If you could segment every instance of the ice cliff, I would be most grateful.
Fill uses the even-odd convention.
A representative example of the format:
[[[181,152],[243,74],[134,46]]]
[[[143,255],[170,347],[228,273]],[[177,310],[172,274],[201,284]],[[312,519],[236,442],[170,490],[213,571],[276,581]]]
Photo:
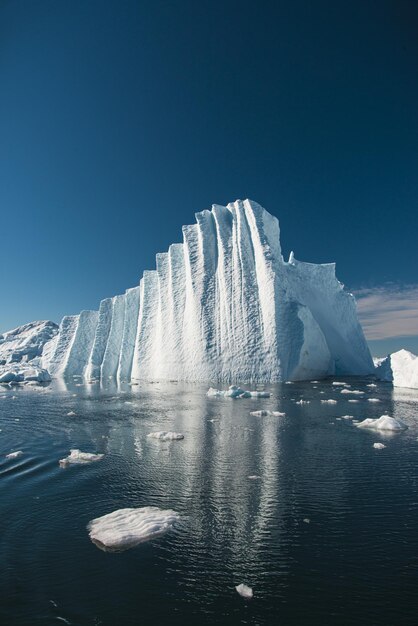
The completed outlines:
[[[375,363],[376,367],[376,376],[381,380],[393,383],[393,387],[418,388],[418,356],[406,350],[403,349],[389,355],[385,358],[380,359],[376,359]]]
[[[173,379],[195,381],[251,381],[256,382],[311,379],[331,374],[369,374],[375,370],[357,315],[354,297],[345,291],[336,278],[334,264],[318,265],[296,261],[294,254],[285,262],[281,252],[278,220],[252,200],[238,201],[225,206],[217,205],[196,214],[196,224],[183,226],[183,242],[170,245],[168,252],[156,254],[156,270],[144,272],[138,287],[127,290],[125,294],[102,300],[98,311],[83,311],[78,315],[63,317],[58,334],[46,345],[42,363],[53,376],[81,375],[87,378],[115,378],[121,381],[133,379]]]

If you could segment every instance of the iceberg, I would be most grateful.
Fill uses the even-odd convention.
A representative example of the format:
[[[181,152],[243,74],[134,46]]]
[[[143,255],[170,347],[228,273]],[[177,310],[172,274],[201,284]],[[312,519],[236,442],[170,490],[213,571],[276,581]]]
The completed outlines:
[[[243,583],[235,587],[236,591],[243,597],[247,599],[251,599],[253,596],[253,592],[252,588]]]
[[[23,451],[19,450],[5,455],[5,458],[10,459],[12,459],[20,457],[23,453]]]
[[[386,448],[386,445],[382,443],[378,442],[377,442],[373,444],[373,448],[376,449],[382,449]]]
[[[184,435],[181,433],[169,431],[158,431],[156,432],[152,432],[147,435],[147,437],[152,438],[154,438],[163,441],[169,441],[180,440],[184,439]]]
[[[133,547],[143,542],[157,538],[173,528],[179,520],[179,514],[172,510],[163,510],[156,507],[144,507],[140,508],[132,508],[120,509],[91,521],[87,527],[91,539],[100,549],[115,551],[122,551]]]
[[[70,455],[63,459],[59,460],[59,464],[62,468],[72,464],[86,464],[97,461],[102,460],[105,454],[97,454],[82,452],[77,449],[70,449]]]
[[[355,423],[356,427],[361,428],[372,429],[376,430],[399,431],[404,430],[408,428],[406,424],[401,421],[391,417],[387,415],[384,415],[377,419],[368,418],[356,424]]]
[[[394,387],[414,388],[418,388],[418,356],[406,350],[403,349],[389,355],[385,358],[375,360],[375,374],[378,379],[388,382],[392,382]]]
[[[196,224],[183,226],[183,242],[171,244],[167,252],[156,254],[156,269],[144,271],[140,283],[124,293],[102,301],[97,311],[83,311],[77,315],[64,316],[58,329],[50,329],[51,338],[44,343],[40,365],[54,377],[80,376],[86,380],[111,378],[123,382],[166,380],[233,382],[242,381],[257,383],[320,379],[330,375],[368,375],[374,372],[373,362],[358,320],[354,296],[346,291],[336,277],[334,263],[316,264],[298,261],[292,252],[287,262],[282,256],[279,221],[253,200],[238,200],[225,206],[214,204],[211,209],[196,213]],[[267,392],[244,392],[243,397],[267,397]]]

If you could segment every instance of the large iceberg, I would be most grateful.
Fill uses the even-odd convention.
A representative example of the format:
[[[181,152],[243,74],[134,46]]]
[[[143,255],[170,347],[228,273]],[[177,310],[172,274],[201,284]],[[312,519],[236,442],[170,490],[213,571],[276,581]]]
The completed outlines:
[[[231,382],[268,382],[315,379],[329,375],[366,375],[374,372],[373,362],[358,320],[354,296],[345,291],[335,275],[335,264],[313,264],[297,261],[292,251],[288,263],[281,256],[279,221],[254,201],[237,201],[226,206],[217,205],[196,214],[196,224],[183,226],[183,242],[171,245],[168,252],[157,254],[155,270],[145,271],[138,287],[127,290],[125,294],[103,300],[98,311],[83,311],[79,315],[65,316],[56,335],[45,347],[42,364],[54,376],[80,375],[86,379],[113,378],[119,381],[144,380],[173,380]]]
[[[376,376],[381,380],[393,383],[395,387],[418,388],[418,357],[409,351],[402,349],[383,358],[375,360],[376,372]]]

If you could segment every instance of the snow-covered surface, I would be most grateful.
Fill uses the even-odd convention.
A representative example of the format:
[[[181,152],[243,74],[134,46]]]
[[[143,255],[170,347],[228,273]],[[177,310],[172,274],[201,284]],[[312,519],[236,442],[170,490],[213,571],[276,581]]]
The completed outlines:
[[[78,449],[70,449],[70,455],[59,461],[59,464],[62,468],[72,464],[86,464],[97,461],[102,460],[105,454],[97,454],[82,452]]]
[[[378,430],[399,431],[404,430],[408,428],[406,424],[401,421],[391,417],[387,415],[384,415],[377,419],[368,418],[356,424],[357,428],[362,428]]]
[[[179,514],[172,510],[163,510],[156,507],[143,507],[141,508],[130,508],[120,509],[91,521],[87,526],[91,540],[101,548],[113,550],[125,550],[145,541],[152,540],[170,530],[179,520]]]
[[[297,261],[293,252],[286,263],[281,252],[279,222],[254,201],[237,201],[226,206],[217,205],[196,214],[196,224],[183,226],[183,242],[171,245],[168,252],[156,254],[156,270],[145,271],[138,286],[101,303],[98,311],[83,311],[78,315],[63,317],[58,336],[47,342],[41,364],[55,377],[78,374],[87,379],[112,377],[122,381],[139,380],[174,380],[231,382],[235,381],[268,382],[317,379],[329,375],[366,375],[374,372],[373,363],[357,315],[354,297],[345,291],[335,276],[334,263],[319,265]]]
[[[418,357],[412,353],[406,350],[401,350],[389,355],[385,358],[375,360],[376,371],[375,371],[376,377],[383,381],[392,382],[395,387],[418,388]]]
[[[155,432],[152,432],[147,435],[150,438],[154,438],[163,441],[169,441],[180,440],[184,439],[184,435],[182,433],[170,431],[159,431]]]
[[[12,385],[21,383],[38,382],[49,382],[51,378],[48,371],[42,367],[42,353],[47,345],[53,342],[58,333],[58,326],[52,322],[46,321],[39,321],[24,325],[0,335],[0,383]]]
[[[235,588],[238,593],[243,597],[247,599],[251,599],[253,596],[253,589],[245,584],[242,583],[235,587]]]

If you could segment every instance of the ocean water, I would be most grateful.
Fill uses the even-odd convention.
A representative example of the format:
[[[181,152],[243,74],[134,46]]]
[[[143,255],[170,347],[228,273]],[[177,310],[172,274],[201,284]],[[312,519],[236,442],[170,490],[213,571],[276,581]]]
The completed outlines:
[[[418,390],[393,390],[389,384],[379,383],[377,388],[367,387],[368,380],[345,379],[355,389],[366,391],[363,397],[345,395],[329,381],[268,386],[270,399],[206,398],[207,385],[161,383],[101,388],[98,384],[54,383],[45,388],[0,389],[0,623],[7,625],[162,625],[235,624],[295,626],[358,625],[416,626],[418,619]],[[91,542],[86,526],[90,520],[120,508],[150,506],[175,509],[181,516],[181,525],[164,536],[120,553],[104,552]],[[410,426],[404,433],[390,435],[357,429],[350,420],[337,419],[348,414],[359,420],[385,413],[400,419]],[[58,461],[68,455],[70,447],[106,455],[102,461],[88,465],[60,468]],[[149,431],[174,430],[185,434],[183,441],[163,442],[146,438]],[[253,417],[249,412],[260,409],[284,410],[285,417]],[[242,582],[252,587],[255,595],[249,602],[238,595],[234,587]],[[6,453],[21,449],[24,453],[16,459],[5,459]],[[374,450],[373,442],[384,442],[386,449]],[[322,404],[321,399],[336,399],[338,404]],[[369,397],[379,398],[379,403],[367,402]],[[302,398],[310,404],[295,404]]]

